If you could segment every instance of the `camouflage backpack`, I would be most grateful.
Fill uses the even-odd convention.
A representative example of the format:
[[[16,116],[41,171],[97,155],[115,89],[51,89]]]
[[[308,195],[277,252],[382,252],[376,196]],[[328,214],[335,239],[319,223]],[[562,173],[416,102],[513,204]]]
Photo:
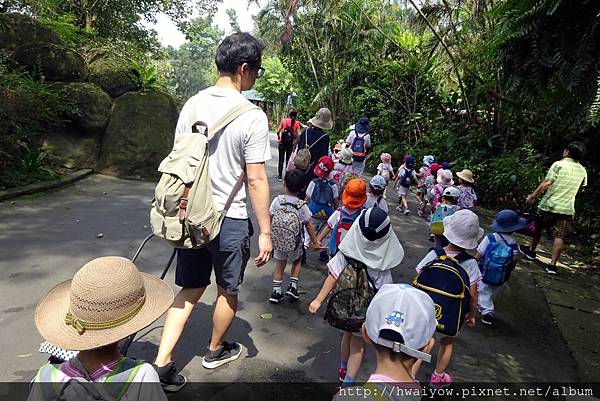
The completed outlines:
[[[271,222],[271,237],[273,249],[282,252],[288,252],[295,251],[302,242],[303,230],[302,222],[300,216],[299,210],[306,203],[299,199],[295,204],[287,201],[285,195],[279,195],[280,208],[273,214]]]

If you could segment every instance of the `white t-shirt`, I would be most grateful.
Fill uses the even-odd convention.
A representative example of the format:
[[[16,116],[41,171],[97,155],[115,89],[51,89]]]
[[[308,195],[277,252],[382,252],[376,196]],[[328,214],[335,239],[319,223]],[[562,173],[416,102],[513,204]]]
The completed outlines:
[[[366,209],[373,207],[376,205],[380,208],[387,213],[389,212],[389,209],[386,201],[383,195],[377,196],[369,192],[368,194],[367,192],[367,200],[364,205],[363,207]],[[378,200],[379,197],[379,202]]]
[[[391,269],[385,271],[372,269],[367,266],[367,271],[369,276],[375,285],[376,288],[378,289],[385,284],[389,284],[393,283],[393,281],[391,273]],[[345,256],[341,252],[337,252],[336,254],[327,264],[329,272],[336,280],[339,275],[344,269],[348,265]]]
[[[304,224],[308,223],[311,219],[312,215],[306,203],[304,203],[298,211],[300,219]],[[275,214],[275,212],[281,208],[280,196],[276,196],[273,200],[270,206],[269,211],[271,216]],[[286,203],[295,204],[297,205],[300,200],[297,196],[289,195],[284,195]]]
[[[364,138],[364,143],[366,148],[370,148],[371,146],[371,141],[370,134],[366,133],[364,134],[358,134],[361,135],[359,136]],[[348,136],[346,140],[346,143],[350,144],[350,149],[351,147],[353,142],[356,137],[356,133],[353,129]]]
[[[461,263],[461,264],[467,273],[470,281],[470,285],[476,284],[481,278],[481,274],[479,269],[478,262],[473,258],[465,261]],[[416,268],[416,272],[420,272],[423,267],[428,263],[433,260],[437,257],[435,251],[431,250],[419,263]],[[454,257],[460,253],[457,252],[447,252],[448,256]]]
[[[332,230],[341,219],[341,214],[339,210],[335,210],[329,218],[328,217],[327,223]],[[349,209],[345,207],[341,208],[347,213],[351,215],[355,214],[356,213],[358,209]]]
[[[385,163],[381,163],[377,166],[377,170],[378,174],[385,178],[387,180],[389,180],[393,173],[393,167],[391,164]]]
[[[516,245],[515,239],[511,236],[507,234],[503,233],[493,233],[496,240],[496,242],[509,245]],[[486,250],[489,244],[489,240],[487,234],[479,244],[477,248],[477,252],[482,255],[485,255]],[[513,250],[513,256],[518,254],[518,248],[515,246]]]
[[[332,183],[330,182],[332,188],[333,194],[333,198],[338,200],[339,196],[339,190],[338,185],[334,182]],[[306,194],[308,198],[309,199],[312,195],[313,189],[314,191],[315,185],[314,180],[309,183],[309,184],[306,190]]]
[[[247,164],[267,162],[271,157],[267,115],[261,110],[251,110],[230,123],[222,132],[214,137],[209,143],[209,164],[214,202],[218,208],[223,208],[238,178]],[[181,111],[174,135],[191,132],[191,125],[196,121],[204,121],[209,127],[233,107],[246,101],[243,95],[234,89],[214,86],[201,91],[186,102]],[[232,218],[244,219],[248,217],[246,206],[246,185],[244,185],[236,195],[226,215]]]

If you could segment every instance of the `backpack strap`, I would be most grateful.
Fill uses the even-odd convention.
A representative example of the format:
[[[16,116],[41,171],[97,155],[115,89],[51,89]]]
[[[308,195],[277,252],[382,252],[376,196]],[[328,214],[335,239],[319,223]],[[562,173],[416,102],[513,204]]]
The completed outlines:
[[[442,248],[436,248],[434,247],[430,249],[430,251],[434,251],[437,257],[445,256],[446,254],[444,249]]]
[[[489,243],[493,243],[497,242],[494,234],[492,233],[488,234],[487,236]],[[506,242],[505,240],[504,242]]]
[[[470,259],[475,259],[470,254],[465,251],[461,251],[459,254],[454,257],[459,263],[460,264]]]

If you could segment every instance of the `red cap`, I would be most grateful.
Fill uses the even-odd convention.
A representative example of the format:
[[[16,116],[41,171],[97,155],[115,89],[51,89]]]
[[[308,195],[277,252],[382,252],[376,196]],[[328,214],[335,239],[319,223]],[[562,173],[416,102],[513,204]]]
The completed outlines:
[[[321,178],[326,178],[334,167],[334,163],[331,158],[327,156],[322,156],[318,161],[313,171],[315,175]]]

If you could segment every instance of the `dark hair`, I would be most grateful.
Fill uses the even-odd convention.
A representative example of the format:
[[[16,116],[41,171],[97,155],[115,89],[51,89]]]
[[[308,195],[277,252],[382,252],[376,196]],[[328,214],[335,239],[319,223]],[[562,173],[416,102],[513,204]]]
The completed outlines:
[[[459,177],[458,178],[460,183],[463,185],[470,187],[474,187],[474,183],[472,183],[463,179]]]
[[[301,192],[304,186],[305,182],[305,175],[303,171],[298,169],[294,169],[294,170],[287,172],[284,179],[284,182],[288,191],[291,193],[296,194]]]
[[[373,187],[371,184],[370,186],[370,192],[374,194],[375,195],[382,195],[384,193],[385,189],[380,187]]]
[[[234,33],[223,40],[219,45],[216,52],[215,61],[217,68],[219,72],[234,73],[241,64],[246,63],[253,67],[258,68],[261,66],[262,51],[264,46],[251,35],[247,33]]]
[[[408,355],[401,352],[394,352],[391,348],[375,343],[375,347],[379,352],[384,353],[388,353],[390,358],[393,362],[397,362],[405,360],[416,360],[417,358]],[[384,329],[380,331],[380,338],[386,339],[390,341],[398,342],[404,345],[404,340],[401,334],[389,329]]]
[[[569,144],[566,149],[569,153],[570,157],[578,161],[582,159],[585,154],[586,150],[585,146],[582,142],[578,141],[574,141]]]
[[[446,196],[442,196],[442,199],[448,203],[448,204],[452,205],[456,205],[458,203],[458,199],[456,197]]]
[[[289,117],[294,120],[297,118],[297,111],[295,110],[290,110],[289,113]]]

